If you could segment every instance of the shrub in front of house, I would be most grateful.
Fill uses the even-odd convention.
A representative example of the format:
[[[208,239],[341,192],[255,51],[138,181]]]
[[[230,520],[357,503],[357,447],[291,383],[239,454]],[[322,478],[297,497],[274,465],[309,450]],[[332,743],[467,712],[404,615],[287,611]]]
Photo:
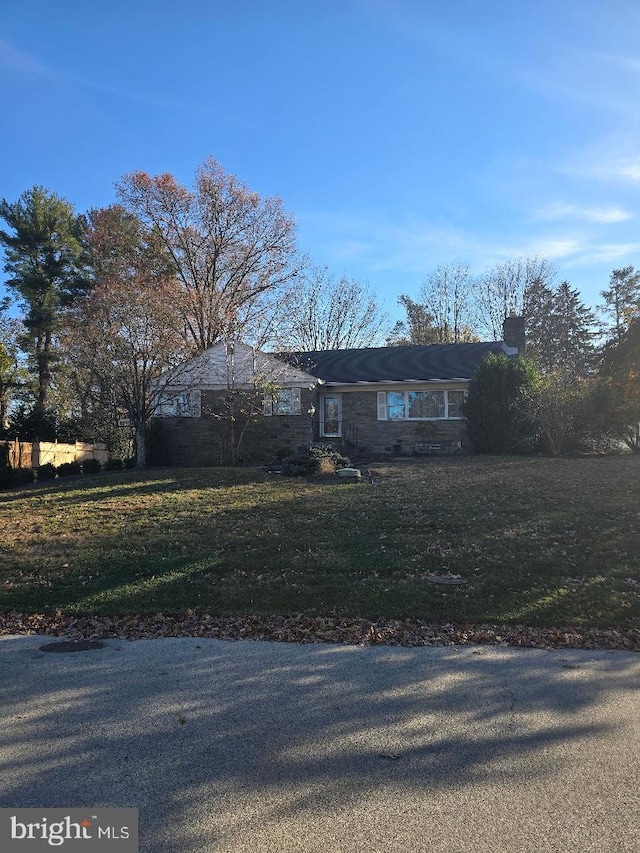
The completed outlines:
[[[107,471],[120,471],[124,468],[124,464],[122,459],[118,458],[111,458],[105,463],[104,470]]]
[[[313,476],[321,473],[325,474],[334,473],[339,468],[349,467],[350,463],[349,459],[333,448],[320,444],[310,446],[285,459],[282,464],[282,473],[289,476]]]
[[[83,473],[88,474],[93,474],[98,473],[103,469],[98,459],[92,458],[88,458],[82,462],[82,467]]]
[[[489,354],[470,380],[468,395],[465,405],[466,428],[475,452],[500,454],[531,452],[537,443],[539,430],[530,409],[530,397],[540,384],[540,374],[532,362],[520,357],[515,358],[504,355]]]

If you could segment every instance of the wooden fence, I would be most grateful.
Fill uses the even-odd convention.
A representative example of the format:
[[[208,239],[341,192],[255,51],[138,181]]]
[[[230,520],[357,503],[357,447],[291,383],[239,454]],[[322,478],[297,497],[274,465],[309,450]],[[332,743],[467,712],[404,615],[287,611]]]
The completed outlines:
[[[25,442],[15,439],[11,441],[4,441],[0,444],[9,446],[9,465],[14,468],[36,468],[49,463],[55,466],[68,462],[81,461],[89,459],[96,459],[103,465],[109,460],[109,454],[104,443],[88,443],[76,441],[74,444],[53,442]]]

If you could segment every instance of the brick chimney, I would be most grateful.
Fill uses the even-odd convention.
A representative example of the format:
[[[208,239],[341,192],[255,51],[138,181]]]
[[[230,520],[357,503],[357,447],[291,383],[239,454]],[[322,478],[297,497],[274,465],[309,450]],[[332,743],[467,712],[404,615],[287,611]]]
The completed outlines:
[[[504,319],[503,326],[503,341],[508,347],[515,348],[519,356],[525,356],[525,324],[523,316],[509,316]]]

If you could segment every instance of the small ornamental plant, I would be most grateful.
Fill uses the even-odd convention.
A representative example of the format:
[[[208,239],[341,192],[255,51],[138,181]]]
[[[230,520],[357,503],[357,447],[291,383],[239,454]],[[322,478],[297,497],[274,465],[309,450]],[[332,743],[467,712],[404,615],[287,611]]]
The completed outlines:
[[[314,444],[285,459],[282,465],[282,473],[291,476],[313,476],[320,473],[325,474],[334,473],[338,469],[350,466],[350,460],[333,448],[320,444]]]

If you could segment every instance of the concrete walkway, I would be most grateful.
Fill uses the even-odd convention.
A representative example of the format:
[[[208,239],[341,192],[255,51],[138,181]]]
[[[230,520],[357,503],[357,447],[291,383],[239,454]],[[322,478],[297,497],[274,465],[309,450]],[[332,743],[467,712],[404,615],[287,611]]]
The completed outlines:
[[[378,853],[394,850],[457,853],[491,851],[635,853],[640,835],[640,654],[616,652],[518,650],[489,647],[428,648],[356,647],[181,639],[106,641],[103,649],[54,655],[38,650],[54,637],[0,637],[0,806],[25,807],[127,806],[139,808],[141,853],[269,852]]]

